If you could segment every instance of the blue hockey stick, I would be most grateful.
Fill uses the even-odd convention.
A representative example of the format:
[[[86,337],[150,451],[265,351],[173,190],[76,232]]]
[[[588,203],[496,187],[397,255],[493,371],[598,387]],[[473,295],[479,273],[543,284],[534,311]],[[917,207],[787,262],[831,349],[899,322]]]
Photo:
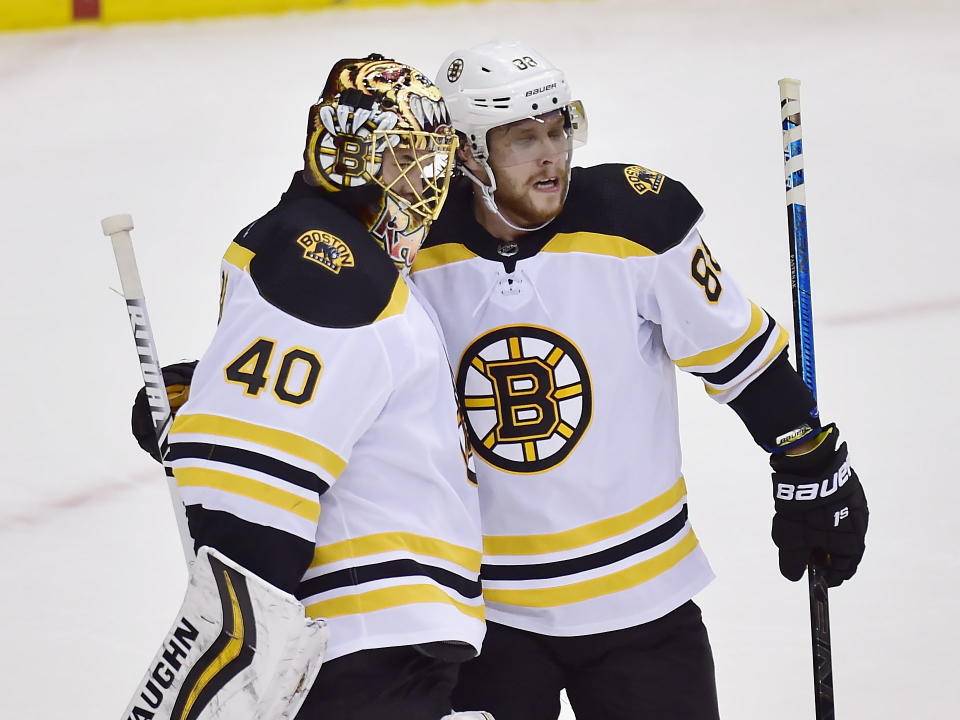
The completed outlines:
[[[816,383],[805,194],[799,89],[800,80],[785,78],[779,79],[783,141],[783,148],[793,303],[794,331],[798,369],[804,382],[817,399]],[[812,645],[816,718],[820,720],[834,720],[834,704],[828,596],[828,586],[820,568],[823,558],[812,557],[808,563],[808,576]]]

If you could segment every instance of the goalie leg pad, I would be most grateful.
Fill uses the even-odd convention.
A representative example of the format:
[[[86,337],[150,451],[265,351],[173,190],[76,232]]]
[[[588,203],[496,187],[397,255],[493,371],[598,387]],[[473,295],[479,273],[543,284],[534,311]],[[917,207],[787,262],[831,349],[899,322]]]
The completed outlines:
[[[177,619],[150,665],[124,715],[124,720],[227,720],[244,717],[289,720],[295,716],[320,668],[327,641],[327,629],[324,621],[306,617],[302,603],[212,549],[203,546],[192,566],[188,588]]]

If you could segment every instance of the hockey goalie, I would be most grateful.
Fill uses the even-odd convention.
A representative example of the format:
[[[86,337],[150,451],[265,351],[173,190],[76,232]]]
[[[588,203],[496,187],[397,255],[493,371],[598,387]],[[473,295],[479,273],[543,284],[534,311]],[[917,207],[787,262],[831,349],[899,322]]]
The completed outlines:
[[[481,546],[476,482],[442,341],[430,315],[407,283],[406,274],[446,194],[456,142],[439,90],[422,72],[380,55],[336,62],[319,99],[310,109],[304,165],[274,208],[238,233],[222,261],[221,315],[212,342],[198,363],[166,367],[164,377],[176,415],[161,453],[144,391],[134,406],[133,429],[142,445],[171,469],[197,553],[184,605],[128,706],[124,720],[381,720],[437,720],[451,712],[451,694],[461,662],[477,656],[485,630],[480,582]],[[187,401],[175,394],[189,385]]]

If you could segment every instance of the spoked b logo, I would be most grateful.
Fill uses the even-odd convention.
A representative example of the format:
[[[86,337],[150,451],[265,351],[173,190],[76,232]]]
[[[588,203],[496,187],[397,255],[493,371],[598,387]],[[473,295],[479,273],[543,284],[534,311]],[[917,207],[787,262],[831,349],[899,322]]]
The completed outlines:
[[[504,471],[515,473],[535,473],[547,470],[562,462],[579,442],[590,421],[592,410],[592,395],[588,371],[580,351],[571,340],[553,331],[542,327],[517,325],[495,329],[475,339],[463,353],[457,375],[457,390],[462,403],[473,450],[487,463]]]

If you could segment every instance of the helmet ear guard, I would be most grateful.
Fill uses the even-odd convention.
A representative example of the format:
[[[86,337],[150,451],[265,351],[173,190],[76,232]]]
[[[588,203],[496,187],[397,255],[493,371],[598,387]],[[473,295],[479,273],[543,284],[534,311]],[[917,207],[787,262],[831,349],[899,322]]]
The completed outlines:
[[[588,140],[588,122],[585,110],[582,101],[578,100],[572,100],[566,107],[566,112],[568,125],[572,140],[574,149],[584,146]]]

